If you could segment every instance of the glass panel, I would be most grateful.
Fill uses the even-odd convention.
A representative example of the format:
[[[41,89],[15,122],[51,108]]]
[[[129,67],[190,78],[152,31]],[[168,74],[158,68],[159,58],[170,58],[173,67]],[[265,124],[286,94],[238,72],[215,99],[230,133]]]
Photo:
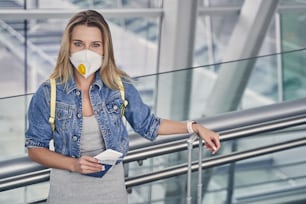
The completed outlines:
[[[302,173],[299,169],[303,169],[306,167],[306,163],[305,159],[298,156],[299,155],[305,154],[305,148],[297,148],[294,149],[259,157],[253,159],[240,162],[237,162],[235,170],[235,186],[234,199],[243,203],[249,203],[253,201],[269,203],[278,203],[282,202],[287,203],[292,203],[301,199],[306,200],[305,191],[305,183],[306,181],[305,172]]]
[[[48,181],[44,183],[42,183],[28,186],[24,188],[18,188],[16,189],[3,192],[0,192],[0,203],[20,204],[23,204],[30,203],[46,199],[48,195],[49,185]]]
[[[302,5],[306,3],[305,0],[280,0],[279,4],[280,3],[282,5],[291,5],[289,6],[296,5]]]
[[[1,67],[0,84],[2,88],[0,90],[0,97],[5,97],[15,95],[24,94],[24,84],[25,79],[24,72],[25,74],[24,57],[24,38],[22,34],[24,30],[24,21],[13,20],[9,21],[4,21],[0,20],[0,59]]]
[[[214,84],[218,76],[215,72],[210,69],[210,66],[195,67],[190,77],[190,70],[184,70],[157,75],[146,76],[135,79],[135,84],[143,98],[144,102],[150,106],[154,111],[159,108],[156,102],[156,98],[160,98],[163,100],[171,100],[168,107],[162,103],[161,104],[165,110],[169,108],[176,108],[183,118],[199,118],[204,117],[207,103],[210,99]],[[257,58],[251,60],[256,60],[254,68],[246,89],[244,91],[240,104],[239,109],[245,109],[275,103],[278,96],[276,92],[278,73],[274,64],[276,55]],[[23,141],[26,110],[28,97],[19,97],[3,98],[0,100],[3,111],[1,111],[2,119],[3,130],[3,135],[14,135],[7,138],[0,138],[9,140],[13,144],[19,144],[14,141]],[[225,68],[239,67],[240,70],[253,68],[245,67],[246,60],[241,60],[237,62],[227,63],[232,65]],[[304,87],[294,89],[294,92],[304,92]],[[178,113],[174,111],[172,119],[176,119]],[[12,132],[6,123],[12,125],[14,131]],[[285,58],[293,52],[281,55]],[[165,89],[166,93],[159,93],[157,92]],[[18,153],[23,148],[17,148]],[[230,92],[230,88],[227,94],[235,94]],[[299,54],[305,51],[297,51]],[[186,109],[180,109],[180,107],[186,107]],[[13,133],[18,130],[22,132]],[[305,97],[302,94],[299,98]],[[226,101],[226,95],[225,98],[220,98]],[[187,104],[190,99],[190,106]],[[226,64],[221,64],[221,68]],[[157,91],[156,86],[160,87]]]
[[[197,17],[197,26],[195,38],[195,46],[194,57],[193,61],[195,66],[202,65],[211,65],[217,63],[214,68],[215,71],[217,71],[219,67],[219,62],[224,62],[223,57],[230,51],[227,47],[230,40],[238,19],[240,15],[234,12],[230,15],[218,16],[205,16],[205,15]],[[277,43],[276,39],[275,22],[274,18],[273,18],[266,34],[263,42],[259,51],[256,55],[259,56],[270,54],[273,54],[277,52],[276,48]],[[222,1],[214,1],[219,3]],[[290,49],[294,51],[294,48]],[[236,58],[231,60],[237,60]]]
[[[186,203],[186,189],[185,191],[186,186],[184,185],[186,180],[186,175],[181,175],[183,176],[178,176],[174,178],[171,178],[162,180],[145,185],[137,186],[132,188],[132,192],[129,196],[129,204],[144,203],[158,203],[177,204],[181,204]],[[170,189],[167,192],[166,188]]]
[[[194,57],[193,62],[194,66],[212,64],[222,61],[222,57],[225,53],[228,42],[237,20],[239,16],[235,15],[221,16],[211,16],[213,17],[205,16],[198,16],[197,21],[198,21],[196,30],[195,39],[195,46]],[[217,71],[218,64],[213,68]]]
[[[27,42],[27,53],[28,57],[27,64],[27,85],[28,93],[34,93],[40,84],[46,80],[49,76],[56,62],[57,54],[58,53],[62,30],[64,27],[63,23],[66,21],[62,20],[52,19],[45,20],[33,19],[28,21]]]
[[[284,203],[291,203],[306,199],[305,191],[306,177],[305,172],[299,170],[306,168],[306,159],[297,155],[305,155],[305,148],[296,148],[262,156],[248,159],[236,162],[235,164],[219,166],[212,169],[205,169],[202,176],[203,194],[203,203],[212,203],[216,204],[231,203],[279,203],[282,201],[287,201]],[[186,175],[180,175],[172,178],[159,180],[159,181],[134,187],[130,190],[129,199],[129,203],[143,203],[147,202],[156,203],[186,203],[186,186],[187,179]],[[198,172],[192,173],[192,201],[196,203],[197,195],[197,182]],[[144,167],[130,168],[131,177],[132,171],[139,172],[135,175],[140,176],[143,172],[139,169]],[[161,164],[165,162],[160,160]],[[233,181],[230,180],[233,175]],[[233,169],[234,173],[231,173]]]
[[[7,159],[23,155],[25,154],[24,141],[25,126],[26,124],[25,120],[26,114],[25,110],[27,109],[27,103],[28,97],[20,96],[22,97],[16,97],[1,99],[0,102],[0,156],[0,160],[7,160]]]
[[[302,49],[301,52],[297,52],[289,53],[282,59],[284,74],[283,84],[284,88],[284,97],[289,100],[298,98],[306,96],[305,95],[306,84],[305,79],[306,73],[304,68],[305,62],[305,52],[306,42],[304,37],[306,33],[305,28],[306,19],[305,21],[306,14],[302,13],[293,13],[288,14],[281,14],[281,23],[282,49],[285,51],[296,49]]]
[[[245,109],[274,103],[277,101],[278,93],[277,91],[278,83],[277,79],[278,75],[277,67],[275,64],[276,60],[276,56],[272,55],[272,56],[253,58],[255,59],[244,60],[228,63],[222,63],[218,64],[219,69],[225,69],[222,71],[235,70],[240,77],[239,72],[246,73],[251,70],[250,76],[245,73],[245,78],[240,80],[241,86],[243,86],[244,80],[248,80],[245,91],[241,94],[242,99],[237,98],[238,101],[231,101],[235,104],[241,104],[235,109]],[[200,66],[193,70],[192,83],[192,88],[190,100],[191,101],[190,112],[190,118],[200,118],[206,115],[207,104],[214,93],[219,90],[214,90],[215,84],[219,74],[214,71],[215,65],[209,66]],[[232,90],[231,87],[222,87],[223,80],[219,80],[219,88],[228,90],[226,95],[235,94]],[[233,87],[240,86],[237,83],[238,78],[232,78]],[[227,97],[225,95],[215,100],[223,100],[228,104]],[[229,80],[223,74],[222,76],[224,80]],[[237,96],[241,95],[236,94]]]
[[[158,19],[142,18],[127,18],[122,20],[118,19],[110,19],[110,27],[112,34],[115,57],[118,66],[131,76],[140,76],[148,74],[156,73],[158,60],[157,59],[158,45],[159,21]]]
[[[264,57],[258,57],[254,62],[254,68],[248,67],[243,68],[246,69],[253,69],[250,77],[248,83],[247,88],[244,93],[243,98],[241,102],[241,108],[245,109],[255,107],[262,105],[267,105],[278,101],[279,94],[278,90],[279,86],[278,81],[278,77],[280,77],[280,74],[278,70],[277,61],[278,55],[272,55]],[[285,57],[285,54],[281,55]]]
[[[0,8],[7,9],[24,9],[24,0],[19,0],[11,1],[7,0],[7,1],[2,0],[1,2],[0,0]]]

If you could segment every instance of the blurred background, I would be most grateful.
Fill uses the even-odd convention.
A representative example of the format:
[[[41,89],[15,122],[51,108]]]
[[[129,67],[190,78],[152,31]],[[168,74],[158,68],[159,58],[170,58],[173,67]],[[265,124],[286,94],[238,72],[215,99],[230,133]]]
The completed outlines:
[[[202,119],[221,115],[305,98],[306,92],[306,37],[306,0],[190,0],[75,0],[0,0],[0,157],[0,161],[6,162],[26,156],[24,145],[24,135],[27,125],[27,108],[32,95],[43,81],[47,80],[55,65],[63,31],[70,17],[78,11],[86,9],[94,9],[102,13],[107,20],[111,29],[117,65],[135,79],[135,85],[141,93],[143,99],[159,116],[179,120]],[[230,165],[223,165],[206,174],[202,201],[209,204],[234,203],[306,203],[305,148],[297,148],[288,152],[275,153],[237,163],[233,174],[235,182],[229,187]],[[168,179],[164,179],[135,187],[129,193],[129,203],[185,203],[186,178],[186,174]],[[260,144],[271,144],[287,140],[290,131],[290,138],[304,137],[304,127],[300,127],[280,133],[270,132],[265,134],[224,143],[223,154],[255,147]],[[42,183],[0,192],[0,203],[32,203],[47,198],[48,182]],[[139,166],[139,162],[130,163],[128,176],[137,175],[141,172],[149,172],[186,161],[186,150],[144,160]],[[129,127],[130,135],[135,134]]]

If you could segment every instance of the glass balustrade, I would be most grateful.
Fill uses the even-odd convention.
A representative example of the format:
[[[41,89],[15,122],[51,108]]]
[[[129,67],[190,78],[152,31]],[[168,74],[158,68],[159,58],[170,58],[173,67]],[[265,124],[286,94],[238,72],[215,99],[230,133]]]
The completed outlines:
[[[242,199],[251,199],[253,194],[249,194],[245,190],[245,186],[251,189],[256,189],[252,192],[264,193],[260,189],[266,188],[271,189],[271,193],[279,193],[281,184],[289,183],[293,180],[299,186],[303,185],[304,180],[304,175],[300,175],[296,170],[301,168],[306,164],[302,157],[297,156],[305,153],[303,148],[299,148],[295,150],[290,150],[290,153],[278,153],[247,160],[230,165],[221,166],[215,169],[204,171],[203,182],[208,181],[204,200],[215,200],[213,199],[225,200],[229,189],[228,175],[234,176],[234,192],[233,199],[236,199],[238,204]],[[173,82],[171,88],[172,92],[179,92],[178,86],[173,86],[179,84],[175,80],[177,76],[181,79],[188,75],[192,71],[192,80],[185,83],[192,83],[190,92],[195,96],[191,98],[193,106],[190,110],[194,111],[191,118],[199,118],[203,117],[203,113],[196,107],[201,107],[205,111],[205,105],[209,97],[206,96],[211,93],[211,89],[207,88],[208,84],[212,87],[215,79],[219,76],[208,66],[204,66],[191,69],[155,75],[151,75],[135,78],[134,84],[140,92],[144,101],[153,109],[158,109],[155,97],[160,97],[157,86],[167,89],[169,80]],[[25,155],[24,142],[24,133],[26,126],[26,112],[31,95],[24,96],[8,97],[0,99],[1,107],[0,115],[1,135],[0,139],[1,149],[1,161]],[[130,203],[135,203],[144,201],[149,198],[154,202],[158,203],[162,197],[161,195],[166,195],[167,203],[174,202],[185,197],[184,191],[186,179],[186,174],[179,177],[163,180],[132,188]],[[248,138],[240,139],[223,143],[222,154],[228,154],[234,151],[243,151],[263,145],[267,145],[285,141],[290,137],[290,139],[303,137],[304,127],[301,126],[296,128],[257,135]],[[130,177],[160,170],[169,167],[187,162],[186,151],[183,151],[160,156],[142,161],[128,164]],[[239,109],[247,109],[251,107],[256,107],[278,102],[272,98],[275,96],[262,94],[256,88],[252,89],[256,84],[249,83],[242,97],[243,101],[252,101],[251,105],[245,107],[241,104]],[[41,184],[27,187],[22,190],[18,189],[6,192],[0,196],[4,199],[14,199],[27,198],[27,202],[41,198],[30,196],[38,195],[37,190],[44,186],[40,195],[46,195],[47,191],[47,184]],[[272,57],[271,61],[278,56],[273,55],[258,58],[253,73],[256,73],[261,60],[265,61]],[[261,75],[257,72],[258,82],[264,83],[266,81],[260,79],[266,75]],[[272,81],[265,87],[277,86],[276,80]],[[204,151],[203,155],[206,159],[211,156]],[[234,175],[229,172],[231,168],[235,168]],[[242,61],[232,62],[238,66]],[[305,51],[300,51],[295,54],[301,55]],[[283,170],[289,173],[285,175],[281,173]],[[196,159],[196,154],[192,156]],[[300,98],[304,98],[301,94]],[[193,84],[196,80],[196,85]]]

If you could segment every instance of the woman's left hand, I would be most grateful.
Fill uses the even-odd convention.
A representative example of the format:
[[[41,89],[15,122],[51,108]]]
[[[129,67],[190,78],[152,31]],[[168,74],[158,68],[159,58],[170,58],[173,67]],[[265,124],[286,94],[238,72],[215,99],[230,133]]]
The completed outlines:
[[[213,131],[206,128],[199,124],[193,124],[192,127],[195,133],[202,138],[205,142],[204,146],[210,151],[214,154],[219,150],[221,146],[219,138],[219,134]]]

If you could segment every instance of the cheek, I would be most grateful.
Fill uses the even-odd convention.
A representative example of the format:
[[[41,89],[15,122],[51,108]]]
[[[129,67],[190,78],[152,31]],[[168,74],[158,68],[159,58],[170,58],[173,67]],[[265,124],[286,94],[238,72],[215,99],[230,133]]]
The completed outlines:
[[[103,48],[99,47],[101,48],[95,48],[95,50],[92,50],[99,54],[102,55],[103,55]]]

